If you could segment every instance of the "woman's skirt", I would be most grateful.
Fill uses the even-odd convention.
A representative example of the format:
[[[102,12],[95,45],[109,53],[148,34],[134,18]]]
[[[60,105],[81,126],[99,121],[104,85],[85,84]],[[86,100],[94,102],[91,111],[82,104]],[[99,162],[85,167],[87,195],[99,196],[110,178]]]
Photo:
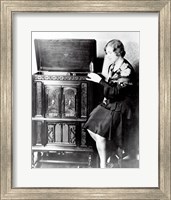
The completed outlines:
[[[110,104],[106,105],[102,104],[97,106],[90,114],[90,116],[87,122],[85,123],[84,128],[89,130],[109,140],[115,140],[118,146],[122,146],[123,142],[123,138],[125,137],[125,133],[127,128],[128,121],[131,117],[131,111],[130,107],[127,103],[127,102],[122,101],[124,102],[117,102]]]

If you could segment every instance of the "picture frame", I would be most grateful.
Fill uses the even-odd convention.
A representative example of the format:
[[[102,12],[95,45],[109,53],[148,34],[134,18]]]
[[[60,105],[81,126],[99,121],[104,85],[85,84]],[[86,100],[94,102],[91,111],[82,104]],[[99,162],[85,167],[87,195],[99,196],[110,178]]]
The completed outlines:
[[[171,84],[171,64],[170,51],[171,47],[170,16],[171,4],[170,0],[164,1],[161,0],[157,1],[150,0],[146,1],[108,1],[110,0],[102,1],[63,1],[65,0],[57,1],[5,1],[1,1],[1,87],[1,137],[1,175],[1,199],[82,199],[150,199],[171,200],[171,182],[171,170],[170,166],[171,162],[170,149],[170,133],[171,128],[170,117],[170,104],[171,98],[170,94]],[[12,188],[12,181],[13,173],[12,166],[13,161],[12,152],[13,143],[12,130],[12,111],[13,105],[12,92],[12,77],[13,79],[12,68],[13,61],[12,54],[12,16],[14,12],[140,12],[144,13],[149,12],[156,12],[159,16],[159,98],[159,148],[159,186],[155,188],[37,188]]]

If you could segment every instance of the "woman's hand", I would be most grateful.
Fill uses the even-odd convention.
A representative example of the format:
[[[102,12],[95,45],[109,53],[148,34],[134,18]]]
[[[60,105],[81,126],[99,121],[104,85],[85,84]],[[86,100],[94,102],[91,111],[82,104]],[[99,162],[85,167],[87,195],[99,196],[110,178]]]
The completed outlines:
[[[102,78],[97,74],[95,73],[90,73],[86,76],[88,76],[88,78],[86,78],[86,80],[91,81],[98,83],[100,82]]]

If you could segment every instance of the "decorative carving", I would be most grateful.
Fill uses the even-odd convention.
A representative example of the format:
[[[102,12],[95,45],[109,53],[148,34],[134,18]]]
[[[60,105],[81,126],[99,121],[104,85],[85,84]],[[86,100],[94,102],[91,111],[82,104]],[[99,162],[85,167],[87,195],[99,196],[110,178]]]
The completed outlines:
[[[53,143],[57,142],[64,143],[76,144],[76,125],[72,124],[64,123],[58,123],[54,124],[50,123],[47,125],[48,129],[48,143]]]
[[[63,112],[63,117],[76,117],[77,113],[76,106],[76,100],[77,90],[76,88],[64,87],[63,90],[64,107]]]
[[[86,76],[78,76],[74,75],[76,76],[66,75],[37,75],[37,73],[34,77],[34,80],[44,80],[59,81],[77,81],[86,80]]]
[[[48,143],[54,143],[55,141],[55,136],[54,125],[52,125],[48,124]]]
[[[87,83],[82,83],[81,86],[81,117],[87,117]]]
[[[45,87],[46,101],[46,112],[45,116],[48,117],[60,117],[61,113],[61,104],[60,106],[61,98],[61,87],[53,86],[47,86]]]
[[[69,143],[76,144],[76,125],[69,125]]]

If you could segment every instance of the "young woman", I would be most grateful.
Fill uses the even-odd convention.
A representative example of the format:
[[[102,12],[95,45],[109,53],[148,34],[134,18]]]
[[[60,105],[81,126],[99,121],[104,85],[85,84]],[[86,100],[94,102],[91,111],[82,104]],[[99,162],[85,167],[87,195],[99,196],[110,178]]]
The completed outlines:
[[[102,77],[95,73],[89,73],[87,80],[102,84],[104,93],[104,98],[103,102],[99,105],[91,112],[88,120],[85,125],[85,127],[89,133],[96,143],[97,150],[100,158],[100,167],[105,169],[106,165],[106,140],[113,140],[118,148],[122,149],[124,145],[127,126],[128,122],[131,118],[131,112],[132,114],[131,105],[131,94],[133,90],[134,70],[130,63],[125,59],[124,60],[125,52],[124,47],[121,41],[115,39],[108,42],[105,47],[105,55],[103,68],[102,73],[103,77]]]

